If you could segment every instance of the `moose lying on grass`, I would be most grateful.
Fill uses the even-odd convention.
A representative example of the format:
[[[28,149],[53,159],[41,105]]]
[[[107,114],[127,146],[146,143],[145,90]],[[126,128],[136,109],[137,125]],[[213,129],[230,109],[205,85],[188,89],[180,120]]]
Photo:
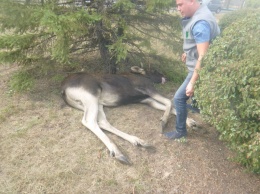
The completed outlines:
[[[170,113],[176,114],[175,109],[172,108],[171,101],[158,93],[154,87],[153,83],[162,83],[166,81],[163,75],[157,72],[146,72],[137,66],[131,67],[132,73],[118,75],[114,74],[102,75],[103,76],[92,75],[85,73],[76,73],[69,76],[62,82],[62,95],[65,102],[69,105],[85,112],[82,120],[82,124],[93,132],[106,146],[110,152],[110,154],[121,162],[127,164],[131,164],[128,160],[121,152],[118,148],[101,129],[111,132],[135,145],[146,147],[151,146],[140,138],[125,133],[112,126],[107,120],[103,108],[103,106],[111,107],[134,103],[142,103],[147,104],[157,109],[165,111],[161,119],[162,130],[164,129],[167,123]],[[195,121],[189,118],[187,120],[187,125],[191,127],[196,125]]]

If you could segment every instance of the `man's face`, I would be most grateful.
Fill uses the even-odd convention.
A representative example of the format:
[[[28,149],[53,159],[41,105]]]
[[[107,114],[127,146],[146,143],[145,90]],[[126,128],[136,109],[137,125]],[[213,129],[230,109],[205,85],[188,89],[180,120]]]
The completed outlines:
[[[194,2],[194,0],[176,0],[177,9],[181,14],[184,17],[191,17],[193,14],[192,10],[192,6]]]

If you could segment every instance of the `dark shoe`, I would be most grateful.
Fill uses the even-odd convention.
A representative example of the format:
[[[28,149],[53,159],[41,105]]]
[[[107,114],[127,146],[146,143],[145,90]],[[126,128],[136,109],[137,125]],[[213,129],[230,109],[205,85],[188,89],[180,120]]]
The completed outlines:
[[[191,104],[187,104],[187,108],[191,110],[193,114],[194,113],[200,113],[200,109],[196,107],[195,107]]]
[[[180,133],[176,131],[172,131],[170,132],[164,133],[165,137],[172,140],[177,139],[179,139],[183,137],[186,137],[187,134],[185,133]]]

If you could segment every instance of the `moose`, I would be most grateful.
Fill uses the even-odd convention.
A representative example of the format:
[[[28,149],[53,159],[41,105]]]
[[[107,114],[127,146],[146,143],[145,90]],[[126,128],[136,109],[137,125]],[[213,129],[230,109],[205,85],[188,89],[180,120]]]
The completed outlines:
[[[176,112],[172,105],[171,101],[158,93],[154,87],[154,83],[165,83],[165,78],[158,71],[150,72],[134,65],[131,69],[132,73],[122,74],[114,74],[94,75],[82,72],[78,73],[74,73],[65,78],[61,85],[63,100],[69,105],[84,112],[82,124],[90,130],[103,142],[110,152],[110,156],[114,157],[123,164],[130,164],[129,160],[122,153],[117,147],[102,130],[102,129],[110,132],[128,141],[136,146],[150,147],[150,144],[135,136],[122,132],[111,125],[107,120],[103,108],[104,106],[108,107],[112,107],[134,103],[142,103],[163,111],[165,111],[161,119],[162,133],[166,125],[170,114],[176,114]],[[194,120],[188,117],[187,124],[190,128],[196,125]]]

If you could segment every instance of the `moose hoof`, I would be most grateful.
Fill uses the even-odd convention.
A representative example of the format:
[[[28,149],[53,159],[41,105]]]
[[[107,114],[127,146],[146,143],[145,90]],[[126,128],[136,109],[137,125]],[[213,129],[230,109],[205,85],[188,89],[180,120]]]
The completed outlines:
[[[161,133],[164,133],[164,129],[166,128],[167,123],[163,121],[161,121]]]
[[[131,164],[127,158],[123,155],[121,155],[115,158],[121,163],[127,165],[131,165]]]
[[[115,151],[110,151],[110,156],[116,158],[120,163],[128,165],[132,165],[131,164],[127,158],[120,152],[118,153],[113,152]]]
[[[197,123],[195,123],[197,122],[190,118],[187,118],[187,123],[188,127],[193,128],[191,129],[198,127]]]
[[[151,144],[150,144],[145,141],[141,139],[137,138],[137,139],[134,144],[133,142],[134,147],[135,146],[142,147],[146,148],[151,146]]]

